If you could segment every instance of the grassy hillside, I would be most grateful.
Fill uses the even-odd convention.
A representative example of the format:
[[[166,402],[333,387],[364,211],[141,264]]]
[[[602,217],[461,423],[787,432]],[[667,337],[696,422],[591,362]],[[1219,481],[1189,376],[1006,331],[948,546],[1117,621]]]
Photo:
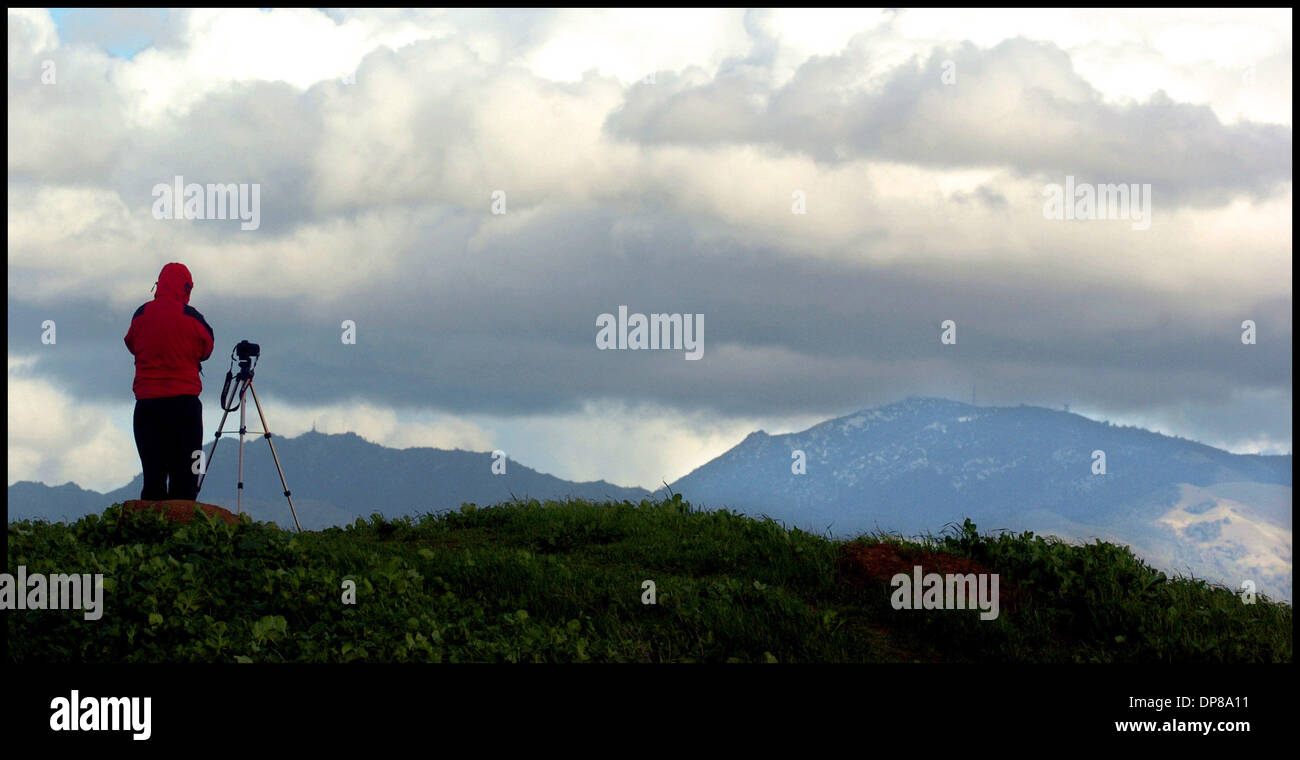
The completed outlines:
[[[357,521],[352,527],[294,535],[267,523],[228,525],[209,517],[181,527],[153,514],[110,510],[69,524],[20,522],[8,524],[8,573],[103,572],[106,586],[104,618],[88,622],[76,611],[6,611],[11,661],[296,661],[573,662],[1186,661],[1291,661],[1292,609],[1261,598],[1251,606],[1233,592],[1194,580],[1169,578],[1136,560],[1128,550],[1100,542],[1078,547],[1030,535],[981,537],[970,524],[919,543],[872,535],[847,544],[729,513],[695,510],[678,496],[666,501],[616,504],[519,502],[414,519]],[[987,568],[999,574],[1005,602],[997,620],[982,621],[975,610],[894,610],[887,577],[872,573],[891,563]],[[657,605],[641,603],[646,579],[657,585]],[[342,603],[346,580],[356,581],[356,604]]]

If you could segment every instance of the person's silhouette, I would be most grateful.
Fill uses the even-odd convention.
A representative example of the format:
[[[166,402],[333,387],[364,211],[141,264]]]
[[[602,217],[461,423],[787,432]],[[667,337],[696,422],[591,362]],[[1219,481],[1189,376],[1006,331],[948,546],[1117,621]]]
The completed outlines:
[[[214,346],[213,330],[198,311],[188,304],[193,285],[191,274],[182,263],[167,263],[157,279],[155,299],[140,306],[134,314],[124,342],[135,358],[134,394],[137,400],[133,420],[134,434],[143,469],[143,486],[140,498],[144,500],[196,499],[198,491],[193,455],[202,447],[201,362],[209,358]]]

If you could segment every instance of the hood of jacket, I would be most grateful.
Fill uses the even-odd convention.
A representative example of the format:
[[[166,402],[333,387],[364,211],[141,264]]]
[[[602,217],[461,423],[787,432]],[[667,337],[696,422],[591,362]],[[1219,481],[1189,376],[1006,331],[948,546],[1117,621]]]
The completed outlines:
[[[157,287],[155,300],[164,298],[177,301],[183,304],[188,304],[193,284],[192,276],[185,265],[173,262],[165,265],[160,272],[156,285]]]

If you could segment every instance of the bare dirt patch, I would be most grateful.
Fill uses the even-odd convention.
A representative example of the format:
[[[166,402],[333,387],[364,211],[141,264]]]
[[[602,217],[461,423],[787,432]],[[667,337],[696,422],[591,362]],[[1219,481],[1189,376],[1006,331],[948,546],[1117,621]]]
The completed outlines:
[[[240,517],[219,506],[188,500],[163,500],[159,501],[139,500],[129,500],[122,503],[123,511],[138,511],[153,510],[160,513],[169,520],[182,524],[187,524],[196,519],[195,509],[196,507],[204,513],[218,518],[231,525],[238,524]]]
[[[876,589],[883,585],[887,586],[895,575],[901,573],[911,576],[915,566],[920,566],[923,573],[956,574],[992,574],[992,570],[969,558],[884,542],[852,542],[842,546],[839,564],[840,576],[846,582],[857,589]],[[1010,610],[1018,607],[1020,595],[1015,587],[999,575],[999,609]]]

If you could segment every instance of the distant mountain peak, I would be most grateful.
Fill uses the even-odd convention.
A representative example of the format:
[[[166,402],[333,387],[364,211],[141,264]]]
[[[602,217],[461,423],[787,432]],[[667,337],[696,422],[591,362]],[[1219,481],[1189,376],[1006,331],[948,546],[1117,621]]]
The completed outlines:
[[[845,536],[878,529],[913,534],[938,531],[967,517],[995,529],[1030,530],[1086,540],[1100,535],[1146,548],[1173,564],[1168,547],[1178,547],[1180,558],[1208,578],[1265,577],[1284,599],[1289,597],[1291,457],[1237,455],[1198,443],[1134,427],[1124,427],[1044,406],[979,406],[949,399],[916,396],[821,422],[803,431],[774,436],[753,432],[740,444],[670,485],[700,507],[725,507],[770,516],[805,529]],[[1181,489],[1219,487],[1245,489],[1241,510],[1261,525],[1256,534],[1288,536],[1284,550],[1255,540],[1245,518],[1231,527],[1244,537],[1230,545],[1188,545],[1198,527],[1183,535],[1183,517],[1168,517]],[[792,468],[790,451],[803,450],[807,468]],[[1253,566],[1241,557],[1264,557]],[[1099,454],[1104,454],[1104,472],[1098,472]]]

